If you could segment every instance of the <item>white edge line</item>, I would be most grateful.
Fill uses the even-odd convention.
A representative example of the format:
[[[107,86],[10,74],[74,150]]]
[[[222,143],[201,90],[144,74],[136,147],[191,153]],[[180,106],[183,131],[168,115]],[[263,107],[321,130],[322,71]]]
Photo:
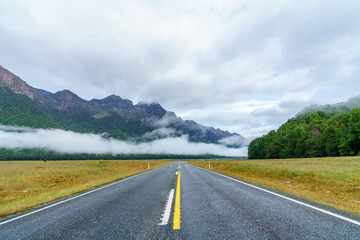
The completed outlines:
[[[257,189],[262,191],[279,197],[307,207],[321,212],[340,219],[354,224],[360,226],[360,222],[340,215],[311,205],[279,194],[265,189],[248,183],[242,181],[225,175],[217,172],[208,170],[194,165],[192,165],[206,171],[216,174],[223,177],[234,181],[253,188]]]
[[[174,196],[174,189],[171,189],[169,194],[167,202],[165,207],[164,212],[162,215],[163,217],[161,218],[162,222],[157,225],[159,225],[164,226],[168,224],[170,217],[172,205],[173,200]]]
[[[123,179],[106,185],[89,191],[79,195],[72,197],[56,203],[50,205],[40,209],[27,213],[22,215],[5,221],[0,223],[0,226],[14,221],[25,217],[42,211],[47,209],[61,204],[89,194],[97,191],[111,186],[131,179],[145,174],[158,169],[163,168],[161,167],[151,170]],[[163,166],[164,167],[167,165]]]

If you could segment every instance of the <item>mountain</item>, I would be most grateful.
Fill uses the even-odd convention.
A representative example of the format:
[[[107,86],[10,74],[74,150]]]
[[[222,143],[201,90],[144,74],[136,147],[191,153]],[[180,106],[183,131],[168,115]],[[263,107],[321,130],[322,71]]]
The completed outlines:
[[[15,75],[1,66],[0,67],[0,87],[5,86],[7,86],[11,88],[16,94],[20,94],[28,96],[29,98],[33,100],[37,98],[38,97],[36,89],[35,89],[30,86],[25,82]]]
[[[104,136],[137,142],[149,141],[169,137],[178,137],[184,135],[188,135],[190,141],[221,144],[233,147],[240,147],[244,145],[245,139],[240,135],[201,125],[193,121],[183,120],[174,113],[166,110],[158,103],[145,103],[141,102],[134,105],[132,101],[113,95],[100,99],[85,100],[68,90],[64,90],[54,93],[49,92],[45,90],[33,88],[17,76],[4,68],[0,65],[0,124],[7,125],[11,125],[26,126],[40,128],[58,128],[83,133],[92,133],[105,134]]]
[[[271,131],[266,135],[252,141],[249,145],[248,153],[250,158],[289,158],[316,157],[339,156],[349,156],[360,155],[360,95],[345,102],[332,105],[325,105],[321,106],[315,105],[308,107],[303,110],[295,117],[289,120],[285,123],[276,131]]]
[[[27,126],[35,128],[60,128],[59,124],[54,120],[38,102],[32,100],[28,97],[24,95],[14,93],[9,87],[0,87],[0,123],[3,125],[8,125]]]

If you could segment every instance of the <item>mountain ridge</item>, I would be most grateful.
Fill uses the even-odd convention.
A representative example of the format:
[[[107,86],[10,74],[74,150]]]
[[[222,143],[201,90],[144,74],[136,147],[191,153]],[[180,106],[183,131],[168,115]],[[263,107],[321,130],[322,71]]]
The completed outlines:
[[[111,95],[101,99],[97,99],[85,100],[69,90],[64,90],[54,93],[41,89],[34,88],[17,76],[1,66],[0,67],[0,88],[7,87],[16,94],[26,96],[35,104],[25,100],[23,107],[34,105],[38,112],[44,113],[44,120],[52,123],[48,125],[44,124],[45,128],[54,125],[52,119],[58,124],[59,128],[76,132],[87,133],[107,133],[108,137],[138,142],[154,140],[169,137],[176,137],[188,135],[190,141],[221,144],[231,147],[239,148],[245,145],[245,139],[241,135],[201,125],[191,120],[183,120],[174,113],[166,110],[158,103],[145,103],[141,102],[134,104],[130,99],[124,99],[117,95]],[[229,144],[225,144],[227,138],[236,138]],[[9,125],[11,122],[2,122],[0,118],[0,124],[5,124]],[[31,127],[38,124],[32,122],[27,125]],[[17,98],[17,97],[7,92],[10,98]],[[22,121],[26,126],[26,120]],[[32,119],[37,116],[31,116]],[[2,113],[0,110],[0,117]]]

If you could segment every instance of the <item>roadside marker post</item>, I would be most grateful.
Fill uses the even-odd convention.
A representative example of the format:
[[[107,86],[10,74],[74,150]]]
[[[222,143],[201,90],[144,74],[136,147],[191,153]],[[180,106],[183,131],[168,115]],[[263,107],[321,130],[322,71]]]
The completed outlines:
[[[209,160],[209,169],[211,169],[210,162]]]

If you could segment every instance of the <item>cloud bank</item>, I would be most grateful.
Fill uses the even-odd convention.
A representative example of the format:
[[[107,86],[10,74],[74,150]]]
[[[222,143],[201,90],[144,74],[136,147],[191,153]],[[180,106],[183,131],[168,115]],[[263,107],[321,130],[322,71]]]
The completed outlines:
[[[121,141],[114,139],[107,139],[97,134],[83,134],[56,129],[32,129],[24,127],[9,127],[0,125],[0,148],[18,149],[29,148],[37,148],[55,151],[61,153],[83,153],[106,154],[176,154],[193,155],[210,154],[228,156],[247,156],[247,148],[237,149],[228,148],[222,145],[189,142],[187,136],[161,139],[146,143],[135,144],[135,143]]]

